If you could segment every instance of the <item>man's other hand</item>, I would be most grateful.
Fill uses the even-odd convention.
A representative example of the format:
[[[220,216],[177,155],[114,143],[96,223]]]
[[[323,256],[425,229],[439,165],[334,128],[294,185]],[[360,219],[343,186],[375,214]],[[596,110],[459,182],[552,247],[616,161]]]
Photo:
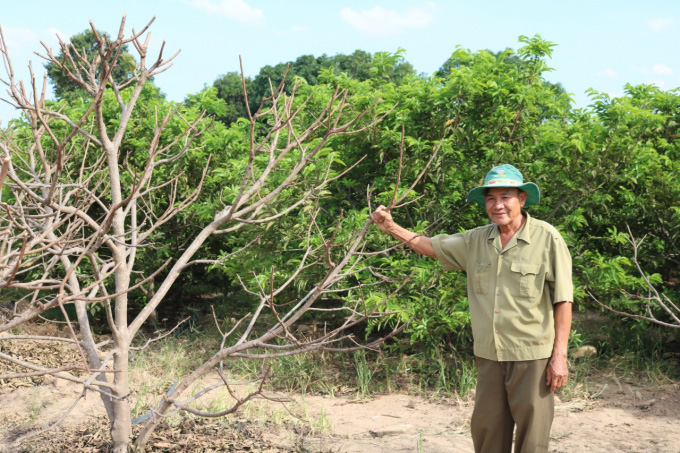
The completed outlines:
[[[569,371],[568,373],[567,359],[566,355],[558,354],[560,355],[553,355],[549,362],[547,373],[546,385],[550,387],[550,391],[553,392],[567,384],[568,379]]]

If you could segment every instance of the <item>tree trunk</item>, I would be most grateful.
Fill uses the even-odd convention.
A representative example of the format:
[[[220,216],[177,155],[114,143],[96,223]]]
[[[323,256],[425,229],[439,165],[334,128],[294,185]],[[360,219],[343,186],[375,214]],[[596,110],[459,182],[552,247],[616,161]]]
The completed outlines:
[[[113,416],[110,430],[113,447],[115,453],[126,453],[129,448],[132,434],[131,425],[131,409],[128,397],[130,393],[129,388],[129,370],[128,363],[129,355],[127,346],[118,346],[114,358],[114,368],[117,372],[114,375],[114,394],[117,398],[113,402]]]

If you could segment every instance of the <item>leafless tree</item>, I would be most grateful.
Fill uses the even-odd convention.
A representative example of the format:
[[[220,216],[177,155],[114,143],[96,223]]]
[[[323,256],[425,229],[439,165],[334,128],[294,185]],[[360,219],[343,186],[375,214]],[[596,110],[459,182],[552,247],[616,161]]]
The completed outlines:
[[[644,314],[627,312],[615,309],[610,305],[602,302],[590,292],[587,292],[595,302],[607,310],[615,314],[637,319],[645,320],[665,327],[676,328],[680,328],[680,308],[666,294],[660,293],[654,286],[640,264],[638,258],[639,249],[645,238],[639,240],[634,237],[629,227],[627,225],[628,233],[626,238],[633,249],[633,262],[638,272],[644,281],[648,292],[647,296],[642,296],[625,292],[623,293],[630,299],[643,301],[644,305]],[[665,319],[660,319],[658,314],[659,312],[665,314]]]
[[[267,371],[257,378],[259,388],[245,396],[234,393],[224,370],[224,361],[233,358],[272,358],[318,350],[345,351],[376,346],[387,337],[362,345],[348,332],[358,324],[386,314],[384,306],[404,282],[388,282],[394,290],[385,300],[369,309],[361,302],[354,306],[339,305],[332,310],[345,312],[344,323],[326,329],[313,339],[298,338],[291,327],[326,295],[349,290],[348,278],[363,272],[375,272],[368,260],[378,252],[365,253],[365,235],[371,223],[370,219],[346,241],[337,241],[337,231],[325,238],[317,223],[319,208],[311,210],[305,247],[300,251],[300,266],[284,281],[250,288],[244,281],[243,288],[261,301],[253,313],[236,324],[244,329],[235,339],[235,328],[222,334],[221,348],[162,397],[161,405],[154,407],[137,440],[132,444],[129,358],[139,330],[164,300],[174,282],[190,265],[218,263],[196,256],[206,240],[215,235],[233,235],[247,225],[272,223],[301,206],[314,206],[319,192],[339,175],[330,177],[330,166],[322,179],[301,191],[299,198],[277,213],[267,209],[286,190],[300,184],[303,170],[334,137],[361,132],[382,120],[374,105],[358,112],[348,106],[348,91],[338,89],[318,108],[309,106],[308,99],[296,103],[296,86],[288,96],[284,91],[284,81],[271,87],[271,93],[251,116],[247,162],[236,197],[190,240],[182,252],[136,282],[134,277],[139,251],[149,246],[152,234],[198,199],[209,165],[208,161],[192,193],[182,198],[179,192],[180,173],[160,183],[153,172],[178,160],[195,147],[211,123],[202,114],[190,121],[182,117],[179,106],[157,113],[145,163],[135,167],[127,162],[121,148],[144,85],[154,76],[168,69],[177,54],[165,59],[164,44],[155,60],[148,55],[149,24],[125,37],[125,17],[113,38],[100,36],[93,24],[89,23],[98,43],[95,59],[61,40],[61,59],[46,45],[41,57],[54,64],[90,96],[86,111],[76,119],[46,103],[46,80],[39,87],[32,72],[29,86],[17,82],[3,37],[0,46],[7,75],[8,101],[23,112],[30,125],[31,137],[18,137],[11,129],[3,132],[0,148],[4,156],[2,175],[12,199],[2,200],[0,271],[1,287],[23,291],[22,303],[0,324],[0,333],[7,332],[55,307],[74,306],[78,323],[69,324],[71,338],[30,337],[34,340],[66,341],[80,352],[80,361],[54,368],[28,363],[2,352],[0,359],[27,368],[27,372],[0,376],[4,379],[47,374],[81,384],[83,391],[72,407],[88,392],[98,392],[107,411],[114,452],[143,447],[163,417],[180,410],[211,417],[232,413],[248,400],[261,396]],[[186,395],[193,383],[212,372],[217,374],[234,399],[231,408],[216,414],[192,409],[191,402],[200,395]],[[304,297],[289,304],[280,303],[287,289],[299,274],[312,266],[323,266],[325,274]],[[133,77],[121,86],[110,76],[122,48],[131,43],[139,58]],[[87,310],[90,304],[103,304],[112,340],[97,344]],[[139,289],[150,295],[146,306],[131,319],[128,308],[130,292]],[[104,95],[113,93],[119,108],[113,122],[104,114]],[[274,321],[264,332],[253,327],[266,311]],[[167,126],[173,117],[184,121],[183,131],[170,133]],[[27,336],[4,334],[0,341],[22,341]],[[162,193],[168,206],[160,211],[153,204]],[[391,206],[398,206],[405,198],[396,199],[399,176]],[[404,327],[398,325],[387,336],[393,336]],[[321,237],[321,245],[314,246],[313,236]],[[286,177],[272,182],[283,170]],[[298,119],[306,112],[305,122]]]

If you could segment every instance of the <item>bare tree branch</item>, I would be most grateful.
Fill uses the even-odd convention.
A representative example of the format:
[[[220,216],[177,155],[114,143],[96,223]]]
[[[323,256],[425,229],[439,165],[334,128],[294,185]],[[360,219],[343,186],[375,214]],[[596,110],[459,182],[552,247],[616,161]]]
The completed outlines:
[[[180,105],[161,104],[149,113],[148,130],[139,133],[134,115],[149,79],[171,67],[176,54],[166,59],[164,42],[156,58],[148,55],[150,20],[140,31],[125,35],[126,20],[123,16],[117,34],[109,39],[89,23],[96,43],[92,52],[59,40],[60,57],[44,44],[42,57],[88,94],[81,111],[64,105],[56,109],[46,102],[46,81],[38,82],[31,70],[30,83],[17,83],[0,29],[0,47],[7,76],[6,84],[10,103],[24,112],[30,139],[19,138],[13,130],[3,131],[0,143],[0,185],[10,198],[0,201],[0,287],[20,291],[22,307],[0,324],[0,332],[8,331],[56,307],[63,312],[70,338],[8,335],[0,341],[62,341],[78,348],[78,363],[32,364],[2,352],[0,358],[28,370],[3,377],[16,378],[49,374],[83,385],[83,389],[98,392],[109,417],[113,450],[119,452],[131,449],[130,354],[174,333],[179,325],[146,341],[138,340],[140,329],[165,301],[169,292],[188,266],[199,264],[218,265],[260,245],[260,237],[236,239],[233,248],[218,259],[207,259],[202,250],[209,239],[280,222],[295,212],[308,223],[301,228],[295,264],[284,271],[270,266],[265,279],[246,269],[236,275],[244,290],[260,302],[225,333],[213,310],[213,318],[222,341],[211,356],[189,373],[151,411],[134,446],[141,451],[161,419],[179,410],[210,418],[232,413],[252,398],[269,398],[262,389],[270,376],[268,369],[257,376],[258,389],[241,396],[224,373],[224,361],[242,357],[265,359],[316,351],[350,351],[373,348],[402,331],[404,325],[397,323],[383,337],[366,343],[355,338],[351,332],[357,325],[394,314],[387,304],[408,281],[388,278],[370,264],[365,250],[370,220],[350,232],[343,214],[329,221],[320,217],[320,201],[329,185],[355,170],[361,159],[339,169],[334,149],[340,137],[372,129],[390,113],[377,98],[366,108],[358,109],[348,88],[301,95],[305,87],[289,86],[285,74],[281,81],[270,81],[270,90],[253,113],[241,72],[249,124],[243,154],[237,158],[242,171],[235,176],[230,197],[218,200],[226,206],[208,224],[187,232],[169,258],[158,259],[144,254],[167,246],[160,238],[174,219],[182,228],[185,214],[198,199],[215,166],[212,156],[204,159],[195,171],[182,171],[206,145],[213,120]],[[200,378],[216,370],[232,400],[225,411],[201,412],[190,406],[197,396],[184,396]],[[294,323],[313,311],[345,316],[311,338],[298,338]],[[408,191],[401,191],[405,128],[402,131],[399,166],[391,207],[399,207],[422,178],[442,145],[441,140]],[[119,83],[112,74],[128,43],[135,49],[137,61],[130,79]],[[341,294],[383,285],[388,296],[369,307],[365,299],[346,301]],[[97,341],[90,309],[101,303],[111,339]],[[141,293],[147,296],[144,307],[134,313],[129,301]],[[76,320],[67,316],[66,307],[75,308]],[[294,283],[307,278],[303,291]],[[187,174],[195,175],[195,181],[185,182]],[[140,146],[139,154],[131,151],[130,146]]]
[[[643,320],[666,327],[675,328],[680,328],[680,308],[671,301],[669,297],[664,294],[660,294],[651,282],[639,263],[638,256],[639,247],[643,242],[645,238],[637,240],[633,235],[630,227],[627,225],[628,234],[626,238],[633,249],[633,261],[639,274],[644,281],[648,291],[648,297],[642,297],[624,292],[625,295],[631,299],[645,301],[645,314],[633,313],[615,309],[609,304],[602,302],[588,290],[588,295],[599,305],[609,311],[618,315]],[[671,321],[666,321],[659,319],[657,313],[659,309],[669,317]]]

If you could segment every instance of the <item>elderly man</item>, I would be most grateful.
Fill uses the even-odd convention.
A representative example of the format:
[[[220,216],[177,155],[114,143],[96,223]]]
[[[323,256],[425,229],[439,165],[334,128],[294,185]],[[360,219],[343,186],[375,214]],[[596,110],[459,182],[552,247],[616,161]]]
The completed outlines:
[[[524,182],[522,174],[512,165],[499,165],[487,173],[484,185],[471,190],[467,198],[485,207],[491,223],[460,234],[440,235],[431,238],[417,235],[396,224],[385,207],[381,205],[372,215],[372,219],[382,231],[387,232],[420,254],[439,259],[444,270],[464,270],[467,275],[467,287],[478,375],[471,429],[475,452],[510,452],[515,427],[515,452],[546,452],[554,411],[554,391],[566,384],[568,378],[567,347],[571,323],[571,305],[573,295],[571,259],[566,244],[557,230],[547,223],[533,218],[521,208],[540,202],[540,190],[534,183]]]

